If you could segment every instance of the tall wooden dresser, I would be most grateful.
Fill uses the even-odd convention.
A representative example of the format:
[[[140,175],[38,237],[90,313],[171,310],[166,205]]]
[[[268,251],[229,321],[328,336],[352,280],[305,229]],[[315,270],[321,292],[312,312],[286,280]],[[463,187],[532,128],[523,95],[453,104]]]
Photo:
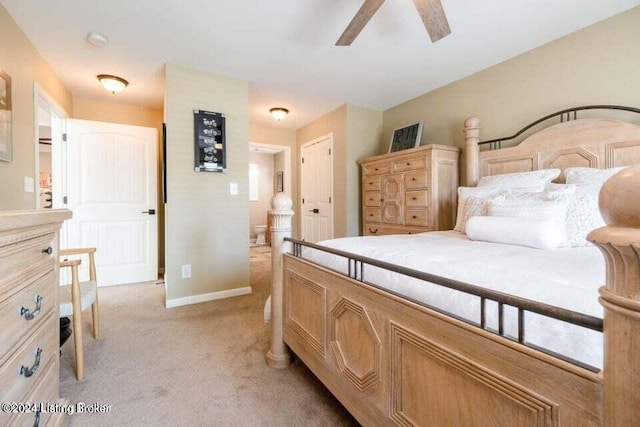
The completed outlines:
[[[456,147],[437,145],[427,145],[416,148],[373,157],[360,161],[362,173],[362,195],[363,235],[408,234],[439,230],[451,230],[455,224],[460,150]]]
[[[68,416],[51,410],[41,412],[27,406],[6,406],[7,402],[21,403],[46,402],[52,405],[59,403],[59,362],[58,267],[59,231],[63,221],[71,217],[71,212],[67,210],[41,210],[31,211],[0,212],[0,402],[4,403],[0,415],[0,425],[17,426],[54,426],[66,424]]]

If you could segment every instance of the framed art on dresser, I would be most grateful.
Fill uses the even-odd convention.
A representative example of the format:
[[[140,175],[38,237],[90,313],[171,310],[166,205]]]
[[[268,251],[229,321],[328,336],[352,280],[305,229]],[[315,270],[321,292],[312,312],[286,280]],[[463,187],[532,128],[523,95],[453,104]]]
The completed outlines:
[[[399,128],[394,129],[391,140],[389,149],[389,153],[414,148],[420,146],[423,127],[423,121],[419,121]]]

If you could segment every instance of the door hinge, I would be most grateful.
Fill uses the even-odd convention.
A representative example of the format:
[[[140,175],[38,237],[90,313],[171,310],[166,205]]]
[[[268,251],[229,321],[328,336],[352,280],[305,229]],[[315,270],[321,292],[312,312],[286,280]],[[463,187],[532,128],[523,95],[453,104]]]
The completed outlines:
[[[333,154],[332,153],[331,147],[329,150],[329,155]]]
[[[332,197],[329,197],[329,203],[332,203]]]
[[[302,159],[302,163],[304,164],[304,156]]]
[[[63,142],[67,142],[67,135],[68,134],[64,133],[62,135],[62,140]]]
[[[63,196],[63,204],[67,204],[68,202],[67,196]]]
[[[306,203],[305,202],[305,200],[303,197],[302,199],[302,204]]]

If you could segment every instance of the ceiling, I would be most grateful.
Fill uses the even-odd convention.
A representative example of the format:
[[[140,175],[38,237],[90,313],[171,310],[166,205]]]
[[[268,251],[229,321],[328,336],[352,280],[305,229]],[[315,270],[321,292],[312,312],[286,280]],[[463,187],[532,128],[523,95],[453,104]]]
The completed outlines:
[[[387,0],[350,47],[335,47],[335,42],[364,0],[188,0],[120,0],[98,1],[76,0],[0,0],[75,97],[111,100],[115,98],[99,86],[95,76],[101,73],[116,74],[128,80],[131,86],[116,96],[116,101],[163,108],[163,64],[170,62],[250,81],[250,121],[265,125],[295,129],[345,103],[383,110],[466,76],[640,4],[640,0],[441,0],[453,33],[433,45],[411,0]],[[109,46],[100,48],[89,45],[84,39],[89,32],[99,32],[109,37]],[[290,115],[280,123],[274,121],[267,110],[276,106],[288,107]]]

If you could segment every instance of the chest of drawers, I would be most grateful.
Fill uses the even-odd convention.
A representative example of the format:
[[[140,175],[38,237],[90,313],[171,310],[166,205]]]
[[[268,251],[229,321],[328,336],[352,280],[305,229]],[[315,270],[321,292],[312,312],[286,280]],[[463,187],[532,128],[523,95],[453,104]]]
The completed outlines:
[[[33,211],[0,212],[0,402],[42,403],[46,402],[53,405],[59,402],[59,322],[57,297],[58,293],[58,266],[59,232],[62,222],[72,216],[69,210],[41,210]],[[0,425],[17,426],[27,425],[52,426],[65,425],[67,420],[65,414],[40,412],[16,413],[0,411]]]
[[[458,180],[458,167],[460,150],[454,147],[437,145],[428,145],[412,149],[374,157],[361,161],[362,177],[363,235],[401,234],[453,229],[456,207]]]

